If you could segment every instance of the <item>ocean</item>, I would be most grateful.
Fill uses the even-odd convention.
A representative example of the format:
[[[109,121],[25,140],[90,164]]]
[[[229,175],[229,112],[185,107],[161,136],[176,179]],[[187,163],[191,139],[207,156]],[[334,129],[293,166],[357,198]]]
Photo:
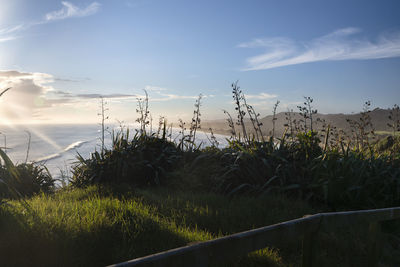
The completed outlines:
[[[70,168],[77,160],[78,153],[87,159],[92,152],[101,150],[101,143],[100,139],[101,133],[101,126],[97,124],[79,124],[75,125],[69,124],[45,124],[43,125],[36,125],[0,126],[0,147],[4,150],[14,163],[34,162],[45,165],[54,178],[60,178],[66,175],[71,175]],[[210,135],[198,131],[196,135],[196,144],[204,146],[210,145],[209,139]],[[109,132],[105,134],[105,147],[111,147],[111,136],[110,132],[113,130],[117,131],[121,128],[115,125],[108,125]],[[215,134],[215,135],[222,148],[227,145],[226,136]],[[172,139],[176,139],[180,129],[172,128]],[[135,133],[136,125],[130,125],[129,128],[132,135]]]

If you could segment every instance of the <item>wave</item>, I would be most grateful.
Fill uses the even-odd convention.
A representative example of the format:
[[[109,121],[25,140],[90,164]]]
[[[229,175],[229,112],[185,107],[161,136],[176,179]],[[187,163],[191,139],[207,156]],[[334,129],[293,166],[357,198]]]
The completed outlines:
[[[85,143],[89,142],[87,141],[79,141],[72,143],[66,147],[63,151],[63,152],[67,152],[72,149],[77,148],[84,144]]]
[[[38,163],[42,163],[47,161],[61,157],[63,153],[69,152],[70,150],[75,149],[79,147],[88,142],[89,141],[79,141],[72,143],[66,147],[61,151],[57,153],[51,154],[40,158],[34,161],[34,162]]]

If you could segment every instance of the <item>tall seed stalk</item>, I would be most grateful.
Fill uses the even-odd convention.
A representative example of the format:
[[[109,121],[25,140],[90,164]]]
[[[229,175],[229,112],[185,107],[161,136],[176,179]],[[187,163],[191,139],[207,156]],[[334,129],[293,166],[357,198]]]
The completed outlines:
[[[242,132],[243,138],[245,143],[249,144],[249,141],[244,121],[244,118],[246,114],[246,112],[242,110],[242,105],[241,101],[243,100],[243,94],[238,85],[238,81],[237,81],[231,85],[232,89],[232,96],[234,100],[235,104],[235,109],[237,112],[237,119],[238,119],[236,124],[242,127]],[[239,136],[239,143],[240,141],[240,134]]]
[[[139,115],[139,117],[135,121],[139,123],[140,127],[139,131],[140,135],[146,135],[146,129],[147,125],[151,122],[148,120],[149,114],[149,99],[147,91],[144,88],[143,90],[145,94],[145,95],[144,99],[141,98],[137,98],[137,107],[136,111]]]
[[[194,107],[193,116],[191,122],[189,135],[190,149],[191,150],[193,150],[195,143],[197,129],[200,129],[201,127],[201,121],[200,116],[201,118],[200,108],[201,104],[201,100],[203,96],[201,93],[196,100]]]
[[[276,119],[276,114],[277,108],[280,103],[280,102],[278,99],[277,101],[274,105],[273,110],[273,115],[272,122],[273,126],[272,133],[272,138],[275,138],[275,125],[277,118]]]
[[[101,140],[101,153],[104,154],[105,146],[105,132],[108,128],[105,125],[106,120],[110,119],[108,118],[110,117],[106,115],[106,113],[109,109],[107,108],[107,104],[108,104],[105,100],[103,96],[100,96],[100,113],[96,114],[101,118]]]
[[[388,118],[390,121],[391,122],[387,124],[388,126],[388,127],[392,128],[393,132],[393,137],[395,136],[397,131],[400,131],[400,109],[398,105],[396,103],[390,110]]]

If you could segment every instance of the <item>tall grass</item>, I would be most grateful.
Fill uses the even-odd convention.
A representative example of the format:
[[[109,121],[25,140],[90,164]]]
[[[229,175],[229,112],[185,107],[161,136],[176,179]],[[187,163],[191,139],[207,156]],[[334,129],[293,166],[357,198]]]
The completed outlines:
[[[187,186],[234,196],[244,194],[256,196],[273,192],[278,192],[317,203],[324,203],[333,209],[352,208],[371,208],[400,205],[400,153],[392,148],[400,141],[396,139],[384,149],[382,144],[374,144],[370,137],[374,132],[369,112],[370,102],[366,102],[359,121],[348,121],[353,131],[353,138],[346,141],[346,137],[333,126],[313,118],[317,112],[313,107],[313,98],[304,97],[304,103],[298,107],[301,119],[296,121],[292,110],[287,113],[287,128],[282,138],[274,138],[276,129],[272,129],[270,137],[264,136],[258,114],[247,102],[243,91],[236,82],[232,84],[232,94],[237,120],[226,111],[228,117],[227,121],[232,133],[227,147],[219,149],[216,145],[203,149],[195,146],[196,130],[201,129],[200,121],[201,94],[196,101],[188,136],[185,133],[185,123],[180,121],[180,140],[176,143],[167,140],[167,122],[162,118],[159,129],[163,133],[155,135],[147,132],[148,96],[138,104],[139,121],[141,126],[140,133],[129,139],[129,133],[122,132],[114,136],[113,147],[102,153],[93,153],[90,159],[79,158],[79,163],[74,167],[72,185],[79,186],[100,183],[114,183],[127,182],[139,187],[167,185],[178,181],[169,181],[171,177],[189,174],[194,179],[191,186],[189,181],[181,181]],[[317,123],[322,125],[322,130],[317,133]],[[274,114],[279,103],[274,105]],[[248,129],[248,124],[254,128]]]
[[[24,213],[24,209],[17,202],[13,202],[13,207],[0,207],[0,233],[3,237],[0,241],[0,257],[4,266],[102,266],[201,241],[212,239],[226,234],[240,231],[301,216],[313,210],[305,203],[295,202],[279,197],[264,197],[262,201],[245,197],[231,201],[220,195],[188,192],[169,192],[165,190],[140,191],[134,192],[125,187],[130,193],[124,193],[122,197],[117,197],[112,190],[99,187],[87,187],[89,188],[61,191],[54,195],[39,195],[27,200],[34,213]],[[252,264],[259,262],[269,262],[270,266],[283,266],[283,260],[277,250],[266,249],[254,255],[255,260],[243,259]],[[288,205],[292,208],[282,209]],[[254,266],[264,266],[259,263]]]

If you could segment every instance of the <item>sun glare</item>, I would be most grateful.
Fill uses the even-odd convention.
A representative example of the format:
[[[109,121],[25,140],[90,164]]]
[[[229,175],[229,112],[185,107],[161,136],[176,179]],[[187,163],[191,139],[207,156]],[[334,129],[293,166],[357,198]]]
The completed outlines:
[[[28,127],[30,126],[28,125],[25,126],[28,128],[28,131],[34,134],[41,139],[46,142],[59,151],[60,150],[62,150],[62,148],[53,140],[43,133],[32,127]]]

